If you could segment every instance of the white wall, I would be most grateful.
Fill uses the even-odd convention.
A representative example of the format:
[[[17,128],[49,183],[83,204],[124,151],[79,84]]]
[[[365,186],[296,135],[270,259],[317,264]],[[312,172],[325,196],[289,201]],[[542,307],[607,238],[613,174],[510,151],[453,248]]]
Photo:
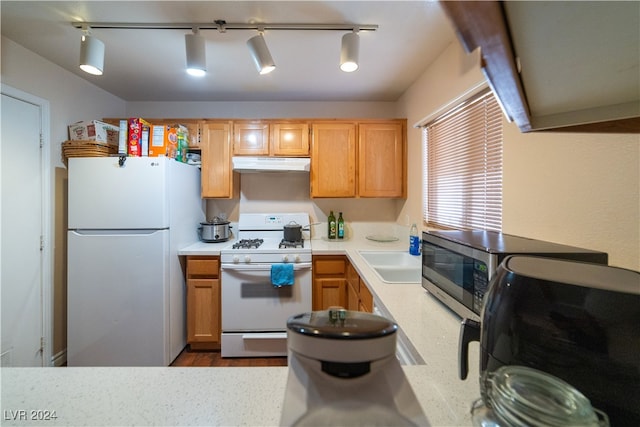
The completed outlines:
[[[67,138],[66,126],[73,121],[88,118],[138,115],[145,117],[236,117],[253,118],[294,117],[379,118],[408,117],[408,197],[406,201],[379,200],[308,199],[308,184],[304,179],[296,181],[283,189],[279,178],[243,178],[243,198],[246,209],[296,210],[303,208],[317,217],[313,220],[324,220],[329,209],[343,210],[347,219],[373,221],[394,220],[403,225],[421,218],[422,200],[422,148],[420,131],[411,126],[484,79],[477,66],[477,56],[466,56],[457,41],[452,43],[396,103],[328,103],[324,102],[238,103],[127,103],[2,37],[2,82],[50,101],[51,115],[52,164],[61,166],[59,144]],[[640,270],[640,139],[639,135],[545,133],[521,134],[513,124],[505,123],[504,232],[607,251],[612,265]],[[238,202],[209,202],[209,212],[221,211],[238,212]],[[284,193],[298,197],[295,201]]]
[[[509,233],[599,250],[609,253],[609,264],[640,271],[640,136],[636,134],[619,135],[564,133],[535,133],[521,134],[514,124],[504,124],[504,187],[503,230]]]
[[[126,103],[120,99],[33,53],[3,36],[1,42],[1,65],[0,78],[4,84],[49,101],[49,129],[43,129],[45,141],[49,141],[49,156],[51,164],[49,176],[52,211],[48,216],[49,226],[53,233],[53,242],[45,242],[54,259],[50,260],[52,264],[53,278],[51,278],[54,309],[53,324],[53,354],[57,355],[66,349],[66,171],[61,159],[61,143],[68,139],[68,125],[76,121],[113,116],[122,116],[125,112]],[[15,159],[21,163],[28,159]]]
[[[325,222],[330,210],[343,211],[346,222],[361,221],[395,221],[398,213],[398,204],[404,202],[391,199],[311,199],[309,195],[310,188],[308,174],[241,174],[241,192],[239,200],[229,200],[213,199],[207,201],[207,215],[209,219],[223,213],[232,221],[236,221],[240,212],[306,212],[310,214],[312,222]],[[126,115],[150,118],[343,118],[396,118],[396,102],[390,102],[143,102],[128,102]]]
[[[640,270],[640,137],[636,134],[521,133],[515,125],[504,120],[503,232],[608,252],[610,265]],[[476,55],[467,56],[457,41],[452,43],[398,101],[399,114],[408,117],[410,125],[431,114],[484,79],[479,69]],[[421,135],[419,130],[410,128],[408,132],[409,144],[409,197],[399,217],[400,222],[405,215],[420,216],[422,206],[421,166]]]
[[[478,55],[466,55],[457,41],[450,44],[401,97],[398,102],[398,115],[407,118],[408,160],[408,197],[398,217],[398,222],[402,224],[406,223],[408,218],[417,224],[421,223],[423,204],[423,187],[422,183],[423,157],[422,130],[413,126],[425,117],[440,109],[454,99],[485,80],[479,68]]]
[[[396,102],[128,102],[127,107],[127,117],[171,118],[243,118],[247,119],[276,118],[395,118]]]
[[[108,117],[116,117],[124,115],[126,111],[126,105],[125,101],[103,90],[32,52],[3,36],[1,40],[1,82],[49,101],[50,105],[50,134],[52,170],[56,167],[63,167],[61,159],[61,143],[68,139],[68,125],[76,121]]]

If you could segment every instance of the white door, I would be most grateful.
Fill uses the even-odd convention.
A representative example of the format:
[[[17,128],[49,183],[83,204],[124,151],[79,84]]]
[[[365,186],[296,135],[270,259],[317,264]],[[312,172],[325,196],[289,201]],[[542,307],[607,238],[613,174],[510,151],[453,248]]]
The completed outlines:
[[[72,231],[68,233],[68,316],[67,361],[69,367],[82,366],[166,366],[170,364],[168,338],[169,320],[168,279],[169,275],[168,254],[169,230]]]
[[[118,157],[95,157],[91,158],[69,158],[68,177],[68,229],[154,229],[167,228],[169,224],[169,213],[166,186],[168,162],[173,160],[162,157],[128,157],[121,166]]]
[[[1,219],[0,224],[1,246],[1,322],[1,342],[2,366],[43,366],[43,260],[42,241],[43,235],[43,190],[42,151],[40,146],[41,124],[41,113],[40,106],[14,98],[2,93],[0,158],[1,162]]]

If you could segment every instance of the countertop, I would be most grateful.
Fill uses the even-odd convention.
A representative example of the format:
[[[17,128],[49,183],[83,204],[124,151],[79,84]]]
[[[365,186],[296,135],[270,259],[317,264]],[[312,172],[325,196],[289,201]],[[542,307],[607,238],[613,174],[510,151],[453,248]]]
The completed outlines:
[[[210,368],[132,368],[2,368],[2,425],[251,425],[258,426],[279,424],[288,367]],[[316,255],[338,254],[347,256],[374,295],[375,304],[398,324],[401,330],[426,363],[402,367],[430,423],[435,426],[471,426],[470,408],[473,401],[479,397],[478,372],[478,344],[470,345],[468,380],[462,382],[458,377],[458,339],[460,319],[426,292],[419,284],[389,284],[382,282],[359,254],[358,250],[407,250],[409,232],[405,232],[397,242],[381,243],[365,239],[366,233],[356,233],[363,237],[334,242],[321,239],[311,239],[312,253]],[[198,242],[179,251],[179,255],[215,255],[232,242],[214,243]],[[54,411],[57,418],[44,421],[36,418],[48,415],[45,411]]]

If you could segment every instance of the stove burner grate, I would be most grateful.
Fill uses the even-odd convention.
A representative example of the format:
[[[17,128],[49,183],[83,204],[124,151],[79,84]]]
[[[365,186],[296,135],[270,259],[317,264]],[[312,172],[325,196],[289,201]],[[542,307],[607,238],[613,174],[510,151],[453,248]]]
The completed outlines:
[[[255,239],[244,239],[240,240],[232,245],[232,249],[256,249],[265,241],[262,239],[259,238]]]
[[[280,243],[279,244],[279,248],[299,248],[297,247],[303,248],[304,246],[304,240],[292,241],[282,239]]]

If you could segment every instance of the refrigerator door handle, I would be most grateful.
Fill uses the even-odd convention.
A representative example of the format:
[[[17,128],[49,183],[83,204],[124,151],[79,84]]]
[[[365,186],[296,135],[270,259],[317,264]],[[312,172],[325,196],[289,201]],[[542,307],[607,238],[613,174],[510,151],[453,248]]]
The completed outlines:
[[[137,235],[142,236],[151,235],[158,232],[167,229],[113,229],[115,230],[107,229],[71,229],[69,231],[82,236],[101,236],[99,235],[107,236],[111,235],[115,236],[120,235],[135,236]]]

